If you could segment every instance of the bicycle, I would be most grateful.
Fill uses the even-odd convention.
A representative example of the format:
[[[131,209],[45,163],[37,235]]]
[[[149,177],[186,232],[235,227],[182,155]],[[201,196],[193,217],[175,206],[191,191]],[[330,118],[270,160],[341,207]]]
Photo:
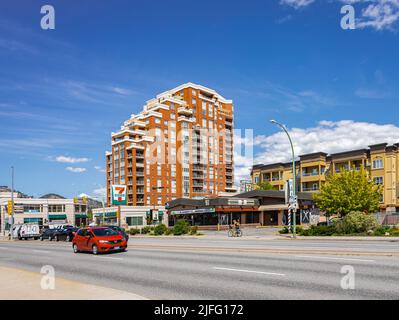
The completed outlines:
[[[241,229],[237,228],[239,229],[236,229],[230,228],[228,232],[228,237],[242,237],[242,233]]]

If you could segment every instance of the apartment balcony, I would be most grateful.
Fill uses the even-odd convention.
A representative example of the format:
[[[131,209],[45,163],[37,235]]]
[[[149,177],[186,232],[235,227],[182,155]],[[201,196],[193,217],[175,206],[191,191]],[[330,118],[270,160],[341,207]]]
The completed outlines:
[[[136,159],[144,159],[144,154],[136,154]]]
[[[302,175],[303,177],[314,176],[319,176],[319,172],[317,171],[318,172],[314,171],[316,172],[303,172]]]
[[[304,192],[315,192],[319,190],[321,188],[317,187],[303,187],[302,190]]]
[[[185,107],[179,107],[177,111],[178,111],[178,114],[181,114],[191,116],[193,113],[194,112],[190,109]]]
[[[144,194],[144,188],[137,188],[136,190],[136,194]]]
[[[136,180],[136,185],[141,186],[141,185],[144,186],[144,180]]]
[[[144,177],[144,172],[136,172],[136,177]]]
[[[203,183],[193,182],[192,184],[193,188],[203,188],[204,186],[204,184]]]
[[[205,179],[203,174],[201,174],[195,173],[197,174],[192,174],[192,179],[203,180]]]
[[[144,163],[136,162],[136,167],[144,167]]]
[[[190,117],[183,116],[179,116],[177,120],[179,122],[185,121],[188,122],[195,122],[193,121],[195,120]]]
[[[194,171],[203,172],[205,167],[204,165],[193,165],[192,167],[192,171]]]

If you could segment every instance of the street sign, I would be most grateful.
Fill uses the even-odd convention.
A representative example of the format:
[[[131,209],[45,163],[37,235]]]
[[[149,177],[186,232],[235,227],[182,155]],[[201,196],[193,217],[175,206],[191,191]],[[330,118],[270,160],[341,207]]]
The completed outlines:
[[[126,205],[127,203],[127,198],[126,193],[127,195],[127,189],[125,185],[112,185],[112,204],[115,205]]]
[[[285,188],[285,200],[286,204],[289,204],[293,195],[293,181],[294,180],[290,179],[286,181]]]
[[[11,201],[8,201],[8,207],[7,205],[8,211],[8,215],[12,215],[13,209],[13,205],[14,207],[13,201],[9,200]]]

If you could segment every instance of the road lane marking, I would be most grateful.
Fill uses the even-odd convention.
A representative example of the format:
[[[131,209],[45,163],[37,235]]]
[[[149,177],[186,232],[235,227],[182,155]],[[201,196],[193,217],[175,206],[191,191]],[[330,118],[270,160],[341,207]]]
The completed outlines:
[[[33,252],[40,253],[48,254],[51,252],[44,250],[35,250],[37,249],[33,250]]]
[[[0,249],[7,250],[9,250],[9,248],[5,247],[0,247]]]
[[[270,275],[279,276],[285,276],[285,274],[277,273],[268,272],[258,271],[251,270],[237,269],[228,268],[218,267],[213,267],[213,269],[218,270],[230,271],[237,272],[251,273],[260,274]]]
[[[104,257],[98,256],[95,258],[106,259],[119,260],[123,260],[123,258],[117,257]]]
[[[303,258],[320,259],[338,260],[350,261],[367,262],[375,262],[375,260],[362,259],[352,258],[348,258],[332,257],[314,256],[296,255],[295,257],[299,258]]]

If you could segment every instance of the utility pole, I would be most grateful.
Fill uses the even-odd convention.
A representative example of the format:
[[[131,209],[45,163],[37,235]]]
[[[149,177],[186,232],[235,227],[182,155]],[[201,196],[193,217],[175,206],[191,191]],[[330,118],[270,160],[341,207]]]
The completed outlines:
[[[151,189],[155,191],[157,190],[161,190],[165,188],[164,187],[160,187],[156,186],[158,187],[153,186]],[[153,207],[154,207],[153,210],[154,212],[156,208],[155,201]],[[151,217],[151,222],[153,222],[152,218],[152,214]]]
[[[296,216],[297,206],[296,185],[296,172],[295,155],[293,143],[290,135],[285,125],[284,125],[280,123],[275,120],[270,120],[270,122],[274,124],[279,126],[287,135],[291,146],[292,156],[292,161],[293,181],[292,185],[293,189],[292,198],[290,202],[290,206],[293,206],[292,213],[293,211],[293,237],[295,240],[296,236]]]

